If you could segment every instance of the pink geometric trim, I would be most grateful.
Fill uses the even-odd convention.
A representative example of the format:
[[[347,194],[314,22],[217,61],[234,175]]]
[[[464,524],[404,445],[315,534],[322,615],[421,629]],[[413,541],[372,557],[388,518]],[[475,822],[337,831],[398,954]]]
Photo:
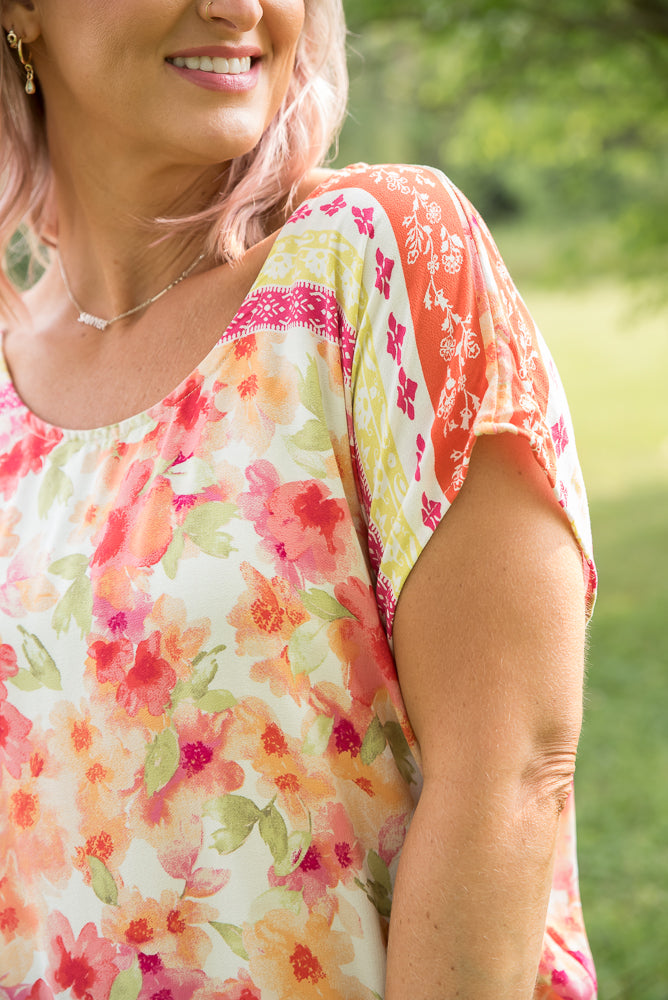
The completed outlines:
[[[356,333],[347,320],[334,291],[305,282],[299,282],[289,287],[275,286],[265,286],[257,290],[245,300],[229,327],[218,343],[227,343],[261,329],[266,329],[282,331],[295,326],[303,327],[317,337],[340,345],[345,375],[349,380],[351,375]]]

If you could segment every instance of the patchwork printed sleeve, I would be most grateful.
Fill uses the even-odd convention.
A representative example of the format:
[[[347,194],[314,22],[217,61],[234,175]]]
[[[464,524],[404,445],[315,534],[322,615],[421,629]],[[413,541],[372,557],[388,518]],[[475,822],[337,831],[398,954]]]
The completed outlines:
[[[356,220],[368,223],[362,293],[351,372],[353,442],[359,490],[367,520],[370,558],[376,578],[377,599],[390,637],[396,603],[405,579],[465,480],[472,448],[478,436],[505,432],[525,436],[568,518],[581,550],[590,611],[593,605],[596,582],[587,505],[566,399],[553,360],[518,293],[483,222],[462,195],[439,172],[415,167],[368,167],[354,175]]]

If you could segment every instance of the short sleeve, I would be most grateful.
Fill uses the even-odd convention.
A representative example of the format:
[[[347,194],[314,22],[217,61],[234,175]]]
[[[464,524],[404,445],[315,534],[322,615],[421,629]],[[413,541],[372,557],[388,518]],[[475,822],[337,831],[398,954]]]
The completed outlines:
[[[378,603],[390,637],[398,595],[416,560],[463,485],[475,439],[484,434],[511,433],[525,437],[567,517],[582,554],[589,613],[593,605],[596,582],[587,505],[569,411],[557,370],[543,339],[512,282],[487,228],[463,195],[438,171],[413,167],[379,167],[360,170],[348,180],[355,185],[354,213],[368,222],[361,299],[351,366],[353,445],[360,494],[367,521],[369,550]]]

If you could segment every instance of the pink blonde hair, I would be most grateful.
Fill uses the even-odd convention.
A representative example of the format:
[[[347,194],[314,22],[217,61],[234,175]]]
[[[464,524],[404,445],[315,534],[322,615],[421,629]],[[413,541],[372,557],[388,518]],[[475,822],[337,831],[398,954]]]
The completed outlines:
[[[228,164],[216,202],[197,215],[176,219],[157,220],[162,227],[173,226],[194,230],[206,227],[210,249],[221,259],[237,259],[246,249],[266,236],[278,209],[293,202],[296,191],[307,170],[323,163],[338,134],[345,115],[348,90],[345,47],[346,33],[342,0],[305,0],[305,21],[297,50],[292,78],[282,105],[255,148]],[[28,98],[23,89],[23,71],[5,41],[0,42],[0,258],[11,268],[7,252],[19,228],[35,253],[46,230],[57,224],[52,211],[52,179],[45,133],[44,107],[40,93]],[[4,269],[0,271],[0,316],[19,316],[22,311],[19,295]]]

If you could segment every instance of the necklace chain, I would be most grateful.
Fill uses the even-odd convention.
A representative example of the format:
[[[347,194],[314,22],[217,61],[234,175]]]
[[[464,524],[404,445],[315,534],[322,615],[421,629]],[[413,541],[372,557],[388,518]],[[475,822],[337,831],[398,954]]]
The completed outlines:
[[[152,304],[189,276],[194,269],[206,256],[205,250],[176,278],[155,295],[136,306],[108,320],[94,315],[82,309],[73,294],[59,252],[57,252],[58,263],[65,289],[72,304],[79,313],[78,322],[95,328],[101,331],[108,329],[111,325],[140,311]]]

